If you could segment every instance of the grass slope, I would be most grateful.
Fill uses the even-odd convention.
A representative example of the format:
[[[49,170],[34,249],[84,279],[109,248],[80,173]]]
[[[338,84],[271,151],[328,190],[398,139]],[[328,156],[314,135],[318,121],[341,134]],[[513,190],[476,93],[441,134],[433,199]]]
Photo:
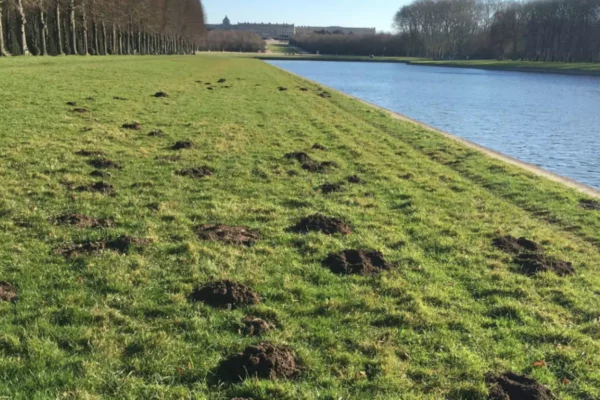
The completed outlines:
[[[0,396],[13,399],[92,398],[228,399],[237,396],[265,399],[479,399],[487,395],[485,375],[510,370],[536,377],[562,399],[591,399],[600,397],[600,212],[580,208],[581,194],[492,159],[417,126],[393,119],[384,113],[336,93],[322,98],[318,87],[254,59],[207,57],[20,58],[0,60],[0,279],[17,285],[20,300],[15,304],[0,301]],[[215,370],[220,360],[262,340],[294,347],[306,368],[297,381],[248,380],[238,384],[219,383]],[[494,248],[490,242],[499,234],[529,237],[543,244],[550,254],[573,262],[577,273],[564,279],[550,273],[531,277],[520,274],[508,255]],[[250,285],[263,298],[262,304],[226,312],[187,300],[194,286],[222,277]],[[329,253],[347,248],[379,249],[395,269],[372,277],[334,275],[320,264]],[[110,251],[68,259],[54,253],[55,248],[79,240],[113,238],[123,234],[152,239],[152,243],[124,255]],[[248,226],[259,231],[262,238],[250,248],[199,240],[192,228],[205,222]],[[123,168],[109,170],[115,196],[71,189],[100,180],[89,176],[92,169],[77,150],[100,150]],[[300,218],[316,212],[346,219],[354,229],[351,235],[298,234],[288,231]],[[67,211],[115,219],[116,227],[80,229],[52,222]],[[340,166],[326,174],[309,173],[283,155],[292,151],[305,151],[318,160],[333,160]],[[275,321],[278,327],[262,339],[240,335],[240,320],[249,313]],[[366,184],[346,185],[347,191],[324,195],[315,190],[320,184],[339,181],[357,173]],[[174,174],[179,169],[206,165],[215,171],[213,176],[199,180]],[[178,151],[168,149],[176,140],[192,139],[196,148]],[[122,130],[122,123],[141,122],[141,131]],[[69,100],[90,113],[73,113]],[[166,137],[146,136],[154,129],[164,130]],[[168,92],[168,99],[151,97],[160,90]],[[330,151],[310,149],[316,141]]]

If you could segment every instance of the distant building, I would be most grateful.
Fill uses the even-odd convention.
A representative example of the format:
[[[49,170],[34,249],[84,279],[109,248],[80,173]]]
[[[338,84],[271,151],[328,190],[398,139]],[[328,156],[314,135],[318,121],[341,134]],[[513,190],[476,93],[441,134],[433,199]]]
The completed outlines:
[[[255,33],[265,39],[273,38],[279,40],[288,40],[294,36],[295,28],[295,24],[282,24],[260,23],[245,23],[231,24],[229,19],[226,15],[222,24],[207,24],[206,26],[208,30],[231,30],[249,32]]]
[[[368,35],[376,35],[376,28],[363,28],[359,27],[355,28],[350,27],[330,26],[326,27],[308,26],[298,26],[295,31],[295,35],[304,35],[316,33],[327,34],[359,35],[363,36]]]
[[[297,27],[293,24],[250,23],[244,23],[232,24],[226,15],[221,24],[207,24],[206,27],[209,30],[232,30],[250,32],[255,33],[265,39],[289,40],[296,35],[303,35],[316,33],[329,34],[360,35],[376,35],[376,28],[358,28],[334,26],[323,27],[309,26],[301,26]]]

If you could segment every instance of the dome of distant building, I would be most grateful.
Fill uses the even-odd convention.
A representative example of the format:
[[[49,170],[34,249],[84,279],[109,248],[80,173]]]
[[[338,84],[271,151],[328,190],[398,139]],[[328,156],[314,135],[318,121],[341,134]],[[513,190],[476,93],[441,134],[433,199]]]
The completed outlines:
[[[227,26],[231,25],[230,21],[228,17],[229,16],[225,16],[224,20],[223,18],[223,23],[221,23],[225,26]]]

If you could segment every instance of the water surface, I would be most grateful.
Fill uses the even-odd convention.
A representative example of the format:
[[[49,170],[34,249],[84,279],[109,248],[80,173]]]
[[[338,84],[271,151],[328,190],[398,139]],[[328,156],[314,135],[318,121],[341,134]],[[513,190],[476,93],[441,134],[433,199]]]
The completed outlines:
[[[422,66],[388,63],[301,61],[270,61],[270,63],[307,78],[423,122],[481,145],[580,182],[600,189],[600,77],[595,77]]]

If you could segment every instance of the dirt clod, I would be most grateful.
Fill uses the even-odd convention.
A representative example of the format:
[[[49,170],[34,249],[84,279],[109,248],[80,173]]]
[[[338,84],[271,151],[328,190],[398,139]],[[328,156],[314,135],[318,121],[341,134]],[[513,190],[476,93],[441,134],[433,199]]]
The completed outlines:
[[[164,132],[161,130],[155,130],[148,133],[148,136],[153,137],[161,137],[165,136],[165,132]]]
[[[212,91],[213,89],[213,87],[207,87],[207,91],[208,90]]]
[[[9,283],[4,281],[0,281],[0,302],[11,302],[15,303],[18,299],[18,292],[15,286]]]
[[[254,305],[260,303],[260,297],[250,288],[242,284],[229,280],[222,280],[209,283],[203,286],[197,287],[190,295],[190,300],[203,302],[213,307],[231,309],[243,306]]]
[[[362,179],[358,176],[357,175],[353,175],[346,178],[346,180],[350,183],[356,184],[360,184],[364,183]]]
[[[217,81],[219,83],[225,83],[226,81],[226,79],[222,78]]]
[[[206,166],[201,166],[203,167],[189,168],[180,170],[176,172],[177,175],[199,179],[214,175],[214,171],[211,168]]]
[[[581,208],[588,210],[599,211],[600,211],[600,204],[598,201],[592,200],[581,200],[579,203]]]
[[[334,162],[330,161],[321,162],[321,163],[315,161],[311,161],[303,164],[301,168],[309,172],[321,173],[325,173],[332,169],[333,168],[337,168],[338,164]]]
[[[111,174],[105,171],[95,170],[88,175],[92,177],[103,178],[107,178],[111,176]]]
[[[321,97],[324,98],[331,98],[331,94],[328,92],[324,92],[318,95]]]
[[[73,101],[70,101],[65,104],[69,106],[76,107],[77,105],[77,103]]]
[[[337,183],[330,183],[324,184],[318,187],[318,190],[322,192],[324,194],[328,194],[336,192],[341,192],[345,191],[344,182],[341,182]]]
[[[310,89],[306,88],[303,87],[298,90],[305,92],[309,90]]]
[[[137,122],[134,122],[130,123],[126,123],[122,125],[123,130],[124,129],[131,130],[141,130],[142,128],[141,124]]]
[[[243,333],[248,336],[259,336],[264,334],[273,329],[274,329],[274,325],[260,318],[252,316],[245,316],[242,320],[243,325],[244,323]]]
[[[386,262],[381,253],[376,251],[362,250],[345,250],[339,253],[332,253],[322,262],[323,266],[329,268],[332,272],[345,275],[352,274],[369,275],[381,272],[385,270],[389,270],[393,267]]]
[[[574,274],[575,270],[572,263],[555,259],[540,253],[521,253],[516,257],[515,262],[520,266],[523,273],[527,275],[533,275],[544,272],[551,271],[562,277]]]
[[[77,155],[85,157],[100,156],[102,156],[104,153],[101,151],[82,150],[75,152],[76,156]]]
[[[281,91],[286,91],[289,89],[285,87],[278,87],[278,90]]]
[[[351,229],[349,225],[340,219],[326,216],[318,213],[304,218],[295,226],[291,230],[302,233],[315,232],[321,232],[325,234],[332,235],[338,233],[346,235],[351,234]]]
[[[112,219],[108,218],[97,219],[86,215],[75,213],[68,214],[64,214],[56,218],[56,223],[62,225],[70,225],[75,226],[79,228],[88,228],[105,227],[109,227],[114,225],[114,221]]]
[[[170,148],[173,150],[191,149],[192,148],[195,146],[193,142],[189,140],[185,140],[183,141],[178,141]]]
[[[318,143],[315,143],[312,147],[312,149],[317,150],[327,151],[327,148],[324,146]]]
[[[85,185],[77,187],[75,190],[81,192],[95,192],[107,194],[113,194],[114,192],[114,187],[106,182],[100,181],[89,185]]]
[[[114,251],[123,254],[128,254],[133,247],[142,247],[152,242],[148,239],[137,238],[125,235],[117,238],[106,241],[83,241],[74,243],[59,247],[54,251],[58,254],[67,258],[74,258],[84,254],[99,252],[106,250]]]
[[[287,153],[285,156],[286,159],[291,160],[289,159],[294,159],[299,162],[302,163],[312,162],[313,161],[311,158],[307,153],[303,152],[294,152],[290,153]]]
[[[203,240],[218,241],[228,244],[250,246],[252,246],[260,237],[259,233],[246,227],[238,226],[214,225],[204,224],[206,225],[201,225],[196,228],[196,232],[199,238]]]
[[[103,158],[96,158],[98,159],[89,160],[88,163],[91,166],[97,169],[107,169],[112,168],[117,169],[121,169],[121,166],[115,162],[109,159]]]
[[[249,378],[255,377],[261,379],[291,379],[297,377],[301,371],[300,364],[295,352],[290,347],[265,343],[261,343],[256,345],[247,347],[244,351],[225,360],[220,365],[218,371],[219,377],[225,381],[239,381]]]
[[[88,109],[84,108],[74,108],[72,111],[72,112],[77,113],[88,113],[89,111]]]
[[[489,386],[490,399],[495,400],[550,400],[555,398],[549,389],[535,380],[526,376],[516,374],[512,372],[507,372],[499,376],[488,376],[486,380]]]
[[[167,98],[168,96],[168,94],[167,93],[163,91],[159,91],[154,94],[153,97],[158,98]]]
[[[542,246],[541,246],[535,242],[524,237],[518,238],[518,239],[511,236],[505,236],[503,237],[499,237],[493,240],[493,245],[499,249],[504,251],[508,253],[512,253],[517,254],[523,251],[537,252],[543,250]]]

